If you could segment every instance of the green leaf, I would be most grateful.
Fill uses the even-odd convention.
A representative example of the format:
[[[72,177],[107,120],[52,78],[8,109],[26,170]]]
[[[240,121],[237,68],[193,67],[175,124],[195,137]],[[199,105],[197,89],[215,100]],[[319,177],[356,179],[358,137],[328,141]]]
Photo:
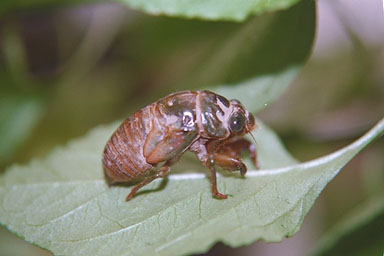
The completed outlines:
[[[148,14],[173,16],[191,18],[198,18],[208,20],[222,20],[241,21],[245,20],[248,16],[256,14],[261,14],[265,12],[285,9],[297,3],[300,0],[272,0],[268,1],[262,0],[239,0],[235,1],[227,0],[206,0],[202,1],[190,0],[184,0],[182,1],[174,0],[116,0],[116,2],[120,2],[127,5],[129,7],[140,10]],[[57,3],[57,1],[47,0],[36,0],[32,2],[24,0],[2,0],[0,6],[0,10],[6,10],[17,7],[27,7],[51,4]],[[71,3],[92,2],[89,0],[68,0],[59,2],[63,3]]]
[[[384,228],[384,197],[382,193],[365,202],[351,212],[346,216],[344,216],[342,221],[329,230],[320,241],[313,255],[322,256],[341,255],[358,256],[381,255],[384,251]]]
[[[255,134],[258,141],[261,171],[250,170],[245,179],[239,178],[235,175],[228,177],[218,176],[218,185],[221,192],[232,194],[228,200],[217,200],[211,197],[208,181],[203,173],[205,169],[199,165],[191,173],[170,175],[168,183],[156,190],[162,181],[154,181],[146,187],[147,193],[140,193],[128,203],[123,200],[130,190],[126,187],[108,187],[105,183],[100,163],[101,153],[105,142],[116,127],[116,124],[95,129],[83,138],[72,142],[65,147],[57,149],[45,159],[32,161],[28,166],[12,166],[0,182],[0,222],[13,232],[31,242],[49,250],[58,255],[181,255],[205,251],[217,241],[221,241],[233,247],[249,244],[259,239],[270,241],[278,241],[297,232],[305,216],[321,191],[346,163],[370,142],[384,132],[384,118],[364,136],[352,144],[330,155],[305,163],[297,164],[284,149],[273,132],[263,125]],[[172,169],[182,169],[185,164],[181,163]]]
[[[227,96],[232,96],[233,91],[236,87],[236,96],[243,102],[243,98],[254,99],[250,96],[261,95],[266,98],[271,96],[278,97],[292,81],[308,58],[313,43],[315,28],[315,6],[313,1],[304,1],[287,10],[268,14],[259,17],[255,17],[242,24],[230,22],[208,22],[145,16],[138,20],[126,38],[130,40],[122,43],[136,46],[131,53],[136,59],[140,59],[139,66],[143,73],[155,74],[156,86],[164,94],[164,87],[168,87],[171,91],[196,88],[207,88],[207,86]],[[279,85],[279,94],[274,90],[267,87]],[[263,106],[267,99],[258,99],[258,105]],[[145,63],[151,63],[152,67],[148,67]],[[263,90],[263,94],[258,93]]]
[[[300,67],[296,66],[273,75],[267,75],[260,77],[255,78],[242,83],[240,83],[235,86],[217,86],[210,89],[230,99],[238,99],[250,112],[256,113],[267,107],[271,103],[278,99],[288,87],[290,83],[296,76],[300,69]]]
[[[12,234],[7,230],[3,227],[0,227],[0,241],[1,255],[4,256],[9,256],[13,255],[22,256],[49,256],[52,254],[51,253],[47,251],[28,243],[16,236]]]
[[[147,84],[150,89],[145,93],[145,98],[135,97],[129,107],[135,109],[158,98],[166,92],[172,92],[187,89],[194,89],[209,88],[231,98],[235,97],[245,104],[253,113],[263,108],[271,101],[280,96],[296,76],[310,54],[313,42],[315,29],[315,1],[303,1],[286,10],[266,14],[252,18],[242,23],[193,20],[145,15],[135,15],[124,27],[115,47],[119,54],[124,57],[129,74],[125,85],[133,90],[135,86]],[[80,68],[72,63],[71,69],[77,72],[88,68],[84,67]],[[103,20],[106,16],[100,15],[95,18]],[[92,51],[94,45],[83,48]],[[92,25],[97,32],[98,22]],[[71,80],[73,74],[67,74]]]
[[[125,3],[131,7],[138,9],[150,14],[160,14],[172,16],[177,16],[193,18],[200,18],[210,20],[226,20],[241,21],[253,14],[260,14],[269,11],[284,9],[298,2],[298,0],[274,0],[270,1],[256,0],[240,0],[236,1],[224,0],[209,0],[201,1],[187,0],[183,1],[171,0],[150,0],[146,1],[138,0],[119,0],[124,3]]]

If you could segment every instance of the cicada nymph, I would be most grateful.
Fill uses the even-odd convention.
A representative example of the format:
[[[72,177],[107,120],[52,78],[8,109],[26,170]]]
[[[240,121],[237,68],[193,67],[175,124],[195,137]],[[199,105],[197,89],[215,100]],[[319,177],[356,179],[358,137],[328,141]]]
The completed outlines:
[[[257,162],[255,146],[243,137],[256,127],[255,120],[252,114],[245,109],[238,100],[228,100],[224,97],[209,91],[204,91],[184,91],[172,94],[153,103],[138,111],[124,121],[114,133],[105,146],[102,161],[106,176],[109,184],[132,182],[136,183],[126,199],[127,201],[131,199],[139,189],[155,179],[165,177],[170,170],[170,168],[180,157],[187,150],[194,152],[198,158],[210,171],[211,190],[213,195],[220,199],[226,199],[227,195],[218,192],[216,181],[216,174],[215,165],[231,171],[240,171],[241,175],[245,175],[247,168],[240,158],[241,152],[248,150],[255,165],[257,166]],[[160,163],[164,163],[160,168],[155,167]]]

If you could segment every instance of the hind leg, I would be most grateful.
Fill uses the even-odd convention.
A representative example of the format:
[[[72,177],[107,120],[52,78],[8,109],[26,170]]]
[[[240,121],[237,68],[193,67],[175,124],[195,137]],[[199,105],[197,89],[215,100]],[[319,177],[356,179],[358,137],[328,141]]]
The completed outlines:
[[[131,191],[126,198],[126,201],[129,201],[135,194],[139,189],[148,184],[154,180],[158,178],[163,178],[169,173],[170,169],[171,162],[167,161],[161,168],[157,170],[155,174],[152,175],[147,177],[139,183],[134,186]]]

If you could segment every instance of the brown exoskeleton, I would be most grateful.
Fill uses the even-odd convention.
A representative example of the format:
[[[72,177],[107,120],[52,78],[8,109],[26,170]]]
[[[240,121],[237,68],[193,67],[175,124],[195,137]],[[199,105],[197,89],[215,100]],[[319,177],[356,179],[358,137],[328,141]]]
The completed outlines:
[[[211,189],[214,196],[220,199],[226,199],[227,195],[219,193],[217,189],[215,164],[230,171],[240,171],[241,175],[245,175],[247,168],[238,155],[245,150],[249,150],[253,161],[257,167],[256,151],[254,146],[242,136],[252,131],[256,127],[253,115],[243,108],[240,102],[236,100],[229,101],[224,97],[209,91],[184,91],[172,94],[138,111],[124,121],[108,141],[104,150],[102,162],[109,184],[128,182],[137,182],[127,197],[127,201],[131,199],[139,189],[157,178],[164,178],[170,170],[170,166],[175,163],[184,152],[189,150],[195,153],[200,161],[210,170]],[[156,170],[155,166],[162,162],[166,162]]]

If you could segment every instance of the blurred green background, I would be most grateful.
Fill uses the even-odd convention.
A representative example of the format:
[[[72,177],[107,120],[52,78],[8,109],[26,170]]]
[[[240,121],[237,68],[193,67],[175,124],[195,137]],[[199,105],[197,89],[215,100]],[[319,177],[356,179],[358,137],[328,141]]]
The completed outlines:
[[[94,126],[124,118],[135,110],[171,92],[185,88],[193,89],[198,77],[189,77],[193,65],[202,57],[203,51],[213,46],[208,36],[214,30],[218,39],[226,35],[227,30],[221,29],[223,25],[235,28],[236,24],[223,22],[202,27],[196,22],[188,24],[189,20],[175,19],[170,21],[161,17],[147,20],[144,14],[114,3],[93,4],[69,5],[21,9],[1,13],[0,26],[0,172],[13,163],[25,163],[33,157],[42,157],[54,147],[83,134]],[[318,0],[317,5],[317,34],[313,54],[299,76],[281,98],[257,115],[277,132],[293,155],[302,162],[327,154],[350,143],[384,116],[384,22],[381,1],[335,0]],[[348,215],[362,214],[363,210],[383,202],[384,182],[384,144],[382,138],[359,154],[326,188],[307,217],[301,229],[294,237],[277,244],[267,244],[260,242],[244,248],[232,249],[218,243],[207,255],[309,255],[317,248],[324,249],[319,255],[377,255],[384,250],[384,207],[374,207],[368,214],[346,225],[350,229],[340,238],[329,238],[330,242],[321,239],[337,232],[332,229],[348,220]],[[1,227],[0,234],[0,255],[50,255],[50,253],[24,242]],[[180,26],[186,26],[190,29],[184,33],[174,34]],[[200,36],[187,32],[204,28]],[[333,244],[328,251],[324,244]],[[176,36],[178,40],[168,40]],[[184,88],[177,87],[182,83]]]

